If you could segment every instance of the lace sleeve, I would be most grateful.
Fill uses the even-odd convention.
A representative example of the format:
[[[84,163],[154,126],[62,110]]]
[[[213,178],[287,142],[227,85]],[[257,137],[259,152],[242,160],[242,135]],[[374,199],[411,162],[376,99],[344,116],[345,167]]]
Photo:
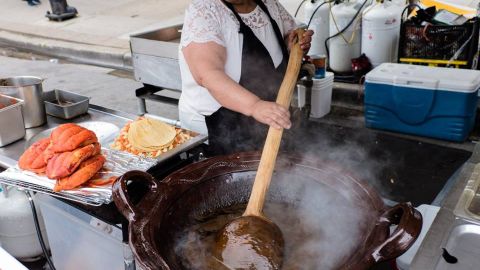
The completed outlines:
[[[220,45],[225,47],[225,44],[222,33],[219,12],[215,5],[206,1],[201,0],[199,1],[194,1],[189,7],[186,12],[182,33],[181,42],[182,47],[186,47],[192,42],[203,43],[212,41]]]
[[[283,24],[283,28],[285,32],[285,35],[296,28],[297,25],[294,18],[293,17],[285,8],[281,3],[277,1],[277,5],[278,5],[280,19],[282,20]]]

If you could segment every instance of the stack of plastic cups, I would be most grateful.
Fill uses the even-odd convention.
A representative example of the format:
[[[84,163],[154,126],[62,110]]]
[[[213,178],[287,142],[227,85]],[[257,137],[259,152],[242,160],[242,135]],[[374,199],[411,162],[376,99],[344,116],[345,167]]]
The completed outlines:
[[[334,78],[334,74],[330,72],[326,72],[325,78],[319,79],[313,78],[313,85],[311,91],[311,110],[310,117],[315,118],[320,118],[326,115],[330,112],[331,108],[332,94]]]

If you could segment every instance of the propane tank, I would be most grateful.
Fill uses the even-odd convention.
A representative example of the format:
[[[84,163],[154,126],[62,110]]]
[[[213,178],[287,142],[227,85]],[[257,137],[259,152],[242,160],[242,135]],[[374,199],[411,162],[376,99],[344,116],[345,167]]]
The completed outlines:
[[[402,8],[404,8],[409,4],[408,0],[391,0],[392,3]]]
[[[356,17],[354,21],[343,34],[337,36],[329,40],[329,54],[330,68],[336,72],[351,72],[351,59],[359,57],[361,54],[361,19]],[[329,29],[330,27],[330,36],[334,36],[340,31],[344,29],[356,15],[357,11],[360,7],[356,1],[350,1],[335,5],[331,9]]]
[[[309,29],[313,30],[314,34],[312,38],[311,47],[309,51],[309,55],[326,55],[325,41],[329,36],[329,5],[323,0],[307,0],[304,12],[305,15],[304,22],[308,25],[310,21]]]
[[[370,6],[363,11],[362,22],[362,45],[361,43],[362,52],[367,56],[374,67],[386,62],[396,62],[398,55],[398,46],[400,33],[401,17],[401,10],[399,6],[389,1],[381,2],[377,0],[377,3]]]
[[[31,210],[28,199],[24,193],[13,188],[7,188],[0,191],[0,245],[12,256],[20,260],[27,261],[33,259],[43,254],[37,235]],[[37,212],[43,236],[46,242],[47,247],[48,243],[41,214],[37,207]]]

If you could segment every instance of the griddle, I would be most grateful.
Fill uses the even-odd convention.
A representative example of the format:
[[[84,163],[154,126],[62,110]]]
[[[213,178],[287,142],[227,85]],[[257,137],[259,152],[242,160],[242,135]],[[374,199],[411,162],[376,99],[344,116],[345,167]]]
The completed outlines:
[[[354,128],[309,121],[304,121],[301,128],[289,130],[288,138],[295,141],[294,148],[290,147],[289,152],[307,153],[320,156],[328,160],[332,160],[358,173],[380,192],[382,197],[396,202],[403,201],[410,201],[416,206],[423,204],[431,204],[453,174],[468,160],[472,153],[468,151],[424,142],[366,128]]]

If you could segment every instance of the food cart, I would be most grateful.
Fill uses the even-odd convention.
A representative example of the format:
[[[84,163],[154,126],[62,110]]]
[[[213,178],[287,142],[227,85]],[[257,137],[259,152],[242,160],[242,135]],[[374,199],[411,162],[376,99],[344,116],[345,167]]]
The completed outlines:
[[[25,190],[34,194],[34,201],[42,213],[53,261],[57,269],[133,269],[147,266],[143,259],[145,254],[159,257],[167,266],[159,264],[157,269],[167,269],[174,249],[166,236],[148,243],[156,246],[155,251],[149,250],[142,254],[141,246],[145,243],[134,237],[147,233],[133,230],[137,225],[132,218],[125,219],[125,209],[118,209],[112,199],[112,190],[100,196],[96,193],[79,190],[55,192],[52,188],[11,176],[19,173],[17,166],[18,160],[28,147],[41,139],[46,138],[61,124],[74,123],[95,133],[106,157],[119,158],[122,169],[120,175],[132,169],[153,175],[154,182],[122,192],[129,194],[128,202],[132,210],[139,204],[140,215],[147,219],[154,233],[160,232],[155,220],[161,212],[150,212],[149,208],[166,206],[153,201],[160,193],[151,195],[153,185],[157,184],[167,190],[164,194],[187,193],[191,187],[194,193],[182,198],[187,202],[182,206],[178,204],[168,214],[179,219],[161,220],[169,232],[176,233],[174,227],[183,221],[181,214],[189,215],[193,211],[210,211],[203,203],[208,201],[208,194],[227,194],[240,201],[245,199],[245,186],[237,183],[249,180],[258,163],[258,154],[250,153],[204,160],[203,149],[207,136],[187,131],[189,139],[155,158],[138,158],[125,152],[126,158],[120,158],[111,146],[128,123],[136,120],[138,116],[89,104],[85,113],[67,120],[48,115],[46,125],[27,130],[23,138],[0,148],[0,167],[8,170],[0,175],[0,183]],[[474,264],[475,254],[461,253],[464,248],[472,250],[478,247],[478,208],[476,200],[480,181],[478,177],[479,147],[472,139],[465,142],[451,142],[366,128],[364,122],[363,91],[346,93],[342,96],[335,96],[331,113],[322,119],[298,118],[302,123],[293,129],[292,136],[299,139],[294,152],[281,154],[281,170],[297,166],[305,170],[294,172],[311,178],[322,170],[336,176],[336,180],[345,184],[345,190],[353,189],[358,178],[359,197],[372,199],[368,204],[380,213],[397,213],[399,202],[410,202],[416,207],[423,205],[435,205],[441,208],[429,228],[423,227],[424,239],[416,248],[410,269],[447,269],[453,256],[461,266]],[[379,245],[386,242],[395,251],[386,256],[375,257],[371,247],[363,249],[366,260],[380,268],[383,260],[392,260],[403,254],[411,245],[401,247],[395,232],[375,241]],[[177,80],[165,86],[155,78],[147,79],[137,71],[137,80],[144,81],[147,88],[158,83],[156,87],[173,89],[180,84]],[[224,183],[219,191],[215,185],[195,186],[213,180]],[[178,125],[178,121],[150,116],[157,120]],[[155,93],[137,93],[140,99]],[[340,213],[335,204],[329,206],[335,213]],[[170,197],[166,201],[173,204],[176,198]],[[176,67],[173,61],[171,72],[175,72]],[[345,105],[345,99],[354,104]],[[284,199],[288,194],[278,193]],[[221,202],[229,201],[222,197]],[[131,243],[132,235],[136,241]],[[383,242],[387,239],[396,241]],[[300,153],[302,158],[295,157]]]

